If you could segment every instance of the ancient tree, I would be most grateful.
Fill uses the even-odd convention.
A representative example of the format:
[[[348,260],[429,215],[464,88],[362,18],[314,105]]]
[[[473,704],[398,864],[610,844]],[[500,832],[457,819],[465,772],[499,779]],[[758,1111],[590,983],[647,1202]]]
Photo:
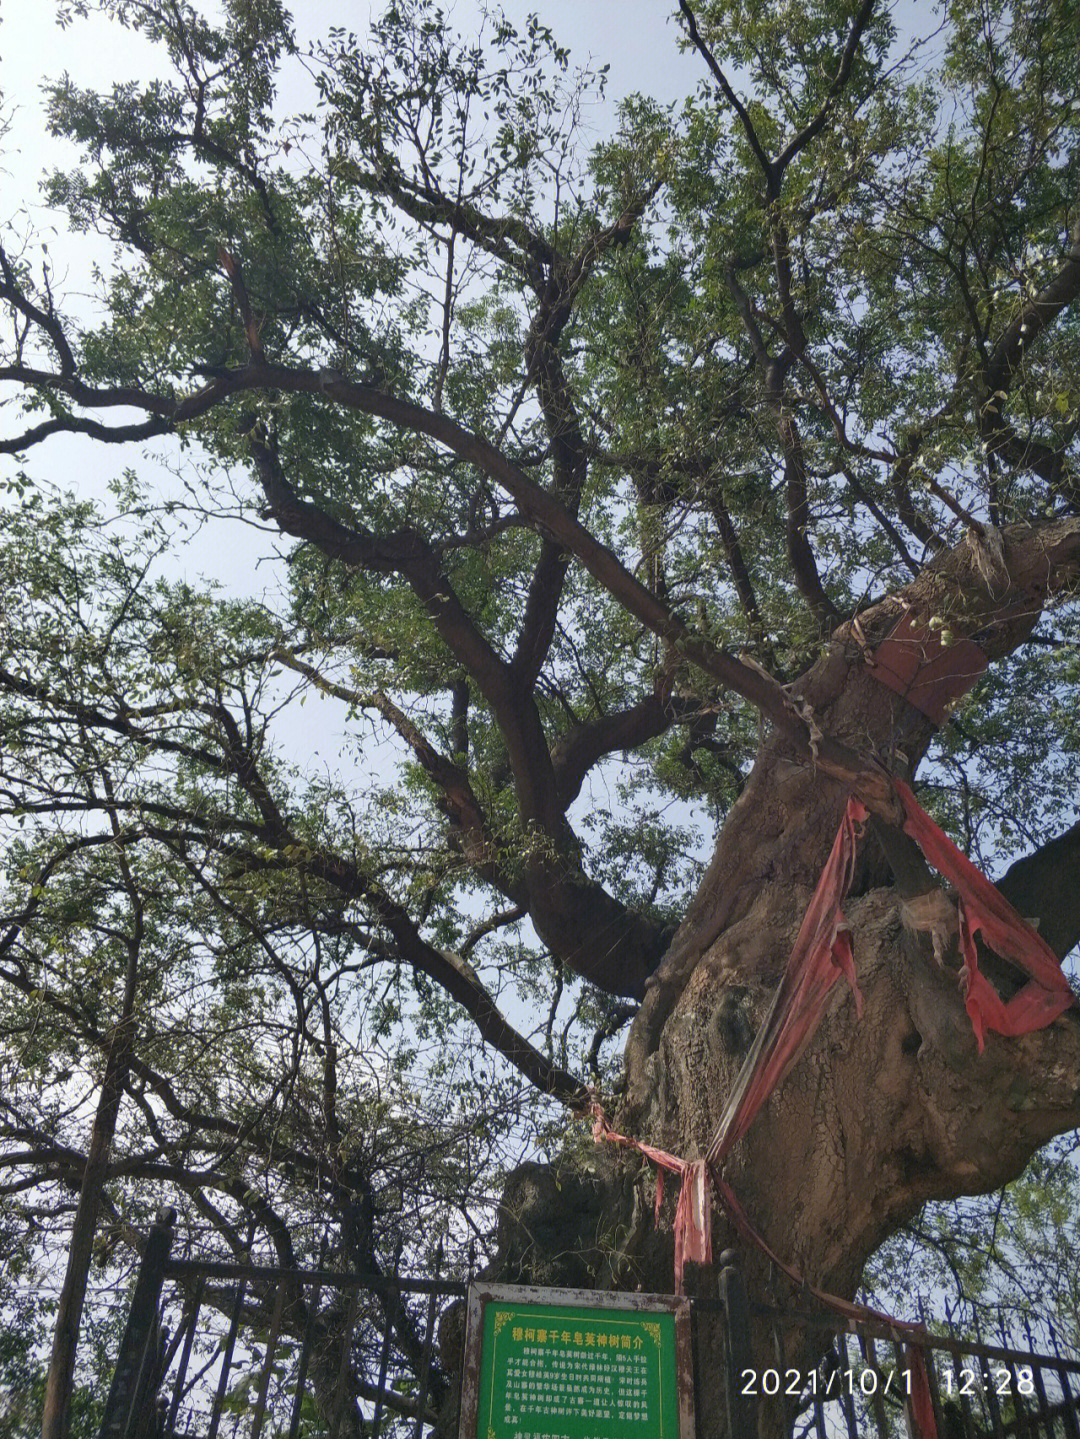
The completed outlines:
[[[11,1083],[3,1104],[5,1201],[79,1193],[85,1265],[95,1224],[117,1245],[139,1227],[135,1181],[181,1196],[207,1242],[301,1252],[322,1215],[347,1261],[379,1262],[396,1219],[378,1200],[389,1186],[435,1197],[480,1192],[524,1131],[531,1095],[551,1097],[538,1141],[559,1163],[517,1169],[508,1188],[497,1265],[503,1276],[662,1288],[671,1285],[671,1206],[654,1227],[649,1168],[592,1142],[576,1119],[593,1085],[621,1130],[691,1159],[707,1145],[781,973],[850,794],[871,813],[846,911],[865,1008],[860,1021],[843,985],[813,1041],[726,1164],[725,1175],[760,1234],[810,1280],[850,1296],[872,1250],[929,1199],[989,1191],[1016,1177],[1039,1146],[1080,1123],[1080,1012],[977,1050],[960,983],[955,900],[904,833],[893,779],[902,778],[1062,958],[1080,937],[1075,795],[1080,388],[1080,65],[1072,0],[952,0],[922,35],[900,31],[883,0],[812,0],[788,6],[685,0],[648,43],[680,50],[690,99],[675,109],[636,95],[598,143],[577,122],[602,77],[579,71],[544,26],[491,20],[461,39],[425,0],[392,5],[368,36],[299,40],[277,0],[230,0],[220,21],[169,0],[101,0],[101,9],[155,43],[168,77],[95,94],[55,82],[50,122],[84,157],[46,187],[73,230],[104,234],[115,257],[92,313],[65,295],[47,257],[13,220],[0,260],[10,499],[5,518],[3,812],[13,820],[0,966]],[[177,578],[169,558],[190,520],[258,525],[283,577],[274,595],[229,599]],[[473,1068],[474,1132],[372,1090],[370,1045],[416,1069],[417,1034]],[[320,775],[288,765],[275,748],[275,715],[306,692],[341,718],[342,764]],[[44,485],[64,435],[118,456],[111,515]],[[883,682],[878,654],[899,625],[947,679],[934,700]],[[73,1071],[101,1086],[96,1139],[41,1096]],[[285,114],[277,75],[304,75],[311,113]],[[150,452],[180,476],[165,494],[139,474]],[[984,970],[1006,999],[1024,976],[984,955]],[[380,779],[367,748],[390,737],[394,771]]]

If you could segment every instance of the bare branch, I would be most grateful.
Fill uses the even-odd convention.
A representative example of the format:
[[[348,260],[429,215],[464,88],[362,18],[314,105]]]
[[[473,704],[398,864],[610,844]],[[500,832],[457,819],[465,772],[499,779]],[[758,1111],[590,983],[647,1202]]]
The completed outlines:
[[[522,886],[513,884],[499,869],[494,858],[497,848],[489,829],[487,819],[466,772],[447,757],[439,753],[418,728],[385,694],[377,691],[359,691],[328,679],[315,668],[288,651],[278,647],[273,652],[273,658],[309,679],[318,689],[359,708],[374,708],[390,723],[411,748],[417,759],[442,792],[445,812],[455,828],[460,830],[467,846],[470,862],[481,877],[488,879],[516,902],[525,902]]]
[[[248,293],[238,262],[225,248],[221,247],[218,251],[218,259],[230,283],[241,317],[249,350],[253,361],[258,362],[264,358],[259,326],[253,314]]]
[[[62,375],[73,377],[77,368],[75,358],[61,321],[55,310],[46,280],[47,306],[44,310],[27,295],[4,248],[0,244],[0,299],[7,300],[14,310],[22,315],[46,335],[60,362]]]
[[[1080,885],[1076,884],[1077,867],[1080,860],[1080,821],[1032,853],[1015,862],[996,885],[1021,915],[1038,922],[1039,933],[1062,960],[1080,939]]]

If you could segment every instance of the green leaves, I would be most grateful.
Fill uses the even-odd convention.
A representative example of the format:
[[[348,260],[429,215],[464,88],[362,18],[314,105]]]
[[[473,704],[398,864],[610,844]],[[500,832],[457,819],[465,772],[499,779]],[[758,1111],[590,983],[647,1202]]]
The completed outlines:
[[[870,1264],[867,1287],[877,1303],[911,1309],[926,1293],[939,1293],[956,1312],[962,1331],[968,1335],[1002,1324],[1018,1348],[1030,1340],[1021,1323],[1035,1316],[1051,1316],[1059,1349],[1074,1352],[1080,1345],[1080,1292],[1077,1282],[1080,1235],[1077,1230],[1080,1177],[1077,1170],[1075,1140],[1065,1138],[1038,1154],[1022,1177],[996,1195],[955,1204],[929,1206],[916,1223],[887,1243]],[[1046,1343],[1040,1331],[1036,1343]]]
[[[801,695],[842,670],[866,679],[846,619],[904,588],[973,524],[981,535],[1075,509],[1080,359],[1073,249],[1079,156],[1074,3],[953,5],[939,50],[898,37],[884,5],[701,0],[681,107],[631,95],[601,143],[580,128],[586,102],[604,91],[536,17],[461,38],[431,0],[399,0],[358,40],[339,27],[308,47],[277,3],[229,1],[211,16],[184,4],[106,0],[104,11],[159,44],[170,77],[89,92],[64,79],[50,88],[50,124],[81,156],[46,192],[76,230],[101,229],[116,245],[93,311],[54,299],[55,276],[22,253],[0,265],[4,381],[19,385],[29,423],[117,438],[116,413],[145,414],[181,473],[167,497],[124,475],[101,512],[15,472],[3,515],[0,653],[0,817],[7,819],[0,1051],[20,1128],[65,1152],[37,1171],[60,1225],[59,1191],[78,1169],[80,1111],[67,1092],[94,1088],[141,905],[141,1011],[110,1193],[118,1221],[137,1215],[148,1185],[180,1190],[208,1229],[191,1242],[229,1247],[252,1220],[264,1245],[311,1255],[367,1184],[375,1198],[378,1255],[452,1209],[463,1226],[522,1150],[563,1141],[516,1071],[523,1035],[549,1060],[583,1074],[631,1015],[614,993],[638,993],[697,891],[709,841],[738,801],[765,735],[757,716],[622,606],[507,497],[509,467],[554,498],[698,639],[747,656]],[[995,665],[938,737],[924,772],[938,816],[992,865],[1059,830],[1075,801],[1076,599],[1067,593],[1035,641]],[[180,551],[184,516],[259,526],[281,564],[223,593],[198,581],[199,549]],[[891,754],[898,720],[868,702],[849,721],[849,743]],[[308,114],[286,116],[276,88],[283,63],[302,57],[316,89]],[[494,1050],[461,1000],[474,978],[484,1006],[519,1032]],[[940,592],[935,633],[967,634],[963,598]],[[377,1209],[390,1192],[409,1195],[404,1216]],[[979,596],[991,645],[1005,622]]]

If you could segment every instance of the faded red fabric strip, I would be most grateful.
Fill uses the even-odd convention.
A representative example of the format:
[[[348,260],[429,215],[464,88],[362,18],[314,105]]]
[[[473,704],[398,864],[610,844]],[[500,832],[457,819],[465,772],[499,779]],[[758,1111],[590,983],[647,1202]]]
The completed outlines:
[[[794,1268],[783,1261],[752,1226],[733,1190],[720,1176],[715,1176],[715,1184],[718,1196],[734,1225],[747,1241],[762,1251],[774,1266],[787,1276],[792,1283],[800,1289],[811,1294],[826,1307],[852,1320],[868,1320],[887,1325],[898,1339],[901,1334],[909,1337],[906,1349],[911,1377],[910,1392],[906,1397],[906,1406],[916,1431],[912,1439],[939,1439],[922,1348],[917,1339],[926,1337],[925,1327],[918,1323],[897,1320],[871,1308],[842,1299],[807,1282]]]
[[[675,1220],[676,1293],[683,1293],[684,1263],[711,1261],[710,1180],[736,1228],[794,1282],[834,1310],[851,1318],[874,1319],[913,1336],[923,1334],[922,1326],[903,1323],[815,1288],[779,1258],[751,1225],[735,1195],[718,1171],[722,1158],[744,1134],[774,1088],[782,1082],[818,1026],[834,984],[843,974],[851,986],[860,1017],[863,1002],[856,980],[850,935],[841,907],[852,881],[865,808],[851,797],[768,1014],[745,1061],[705,1159],[691,1162],[611,1131],[598,1105],[593,1104],[594,1137],[633,1147],[663,1169],[680,1174],[681,1187]],[[894,783],[905,812],[904,830],[914,838],[931,864],[958,889],[965,1003],[981,1051],[986,1028],[1013,1036],[1047,1026],[1076,999],[1052,950],[919,806],[910,789],[899,780]],[[1005,1003],[979,970],[974,937],[979,931],[992,949],[1031,975],[1031,982]],[[917,1343],[907,1347],[913,1382],[908,1408],[920,1439],[938,1439],[923,1353]],[[657,1213],[663,1196],[658,1174]]]
[[[733,1144],[746,1132],[761,1106],[791,1068],[818,1024],[834,983],[845,975],[854,992],[857,1011],[861,1015],[862,999],[856,981],[850,937],[840,906],[852,880],[860,830],[868,812],[851,797],[766,1020],[745,1060],[740,1078],[710,1149],[703,1160],[688,1161],[610,1130],[599,1106],[593,1104],[594,1138],[633,1147],[662,1169],[680,1175],[681,1185],[675,1218],[675,1291],[682,1294],[684,1265],[688,1260],[702,1263],[711,1261],[711,1231],[710,1172]],[[657,1212],[663,1199],[658,1175]]]
[[[687,1261],[705,1264],[712,1262],[711,1227],[711,1199],[709,1191],[709,1174],[705,1160],[689,1161],[611,1130],[599,1104],[594,1102],[589,1108],[594,1120],[593,1137],[598,1142],[606,1141],[629,1147],[642,1154],[657,1166],[657,1185],[654,1215],[658,1221],[663,1198],[663,1175],[665,1171],[679,1174],[681,1183],[674,1224],[674,1243],[675,1292],[682,1295],[685,1265]]]
[[[929,862],[960,892],[960,939],[964,962],[962,977],[966,1004],[980,1052],[984,1047],[986,1029],[1012,1037],[1046,1027],[1076,1000],[1057,957],[1043,938],[1023,920],[1001,893],[932,821],[903,782],[897,780],[894,785],[905,811],[904,830],[916,840]],[[1006,1003],[979,970],[975,936],[980,931],[988,947],[1030,975],[1032,980]]]
[[[857,1011],[861,1015],[862,999],[856,982],[850,937],[840,905],[852,881],[861,823],[867,818],[864,807],[852,797],[849,802],[767,1018],[742,1068],[747,1083],[738,1085],[711,1147],[703,1160],[688,1161],[610,1130],[599,1106],[593,1105],[594,1138],[633,1147],[663,1170],[680,1174],[681,1185],[675,1218],[675,1292],[682,1293],[685,1262],[711,1262],[711,1230],[710,1171],[747,1129],[773,1089],[781,1082],[817,1026],[835,981],[846,975],[855,996]],[[662,1185],[658,1174],[657,1213],[662,1202]]]
[[[708,1264],[712,1262],[710,1186],[715,1186],[717,1195],[737,1230],[795,1284],[835,1311],[853,1319],[871,1319],[888,1325],[895,1331],[913,1336],[924,1334],[923,1326],[898,1320],[830,1294],[806,1282],[797,1271],[783,1261],[753,1227],[730,1185],[710,1168],[706,1160],[688,1161],[610,1129],[600,1104],[591,1103],[594,1141],[616,1143],[638,1151],[657,1166],[657,1193],[655,1213],[659,1217],[665,1171],[680,1174],[681,1184],[674,1225],[675,1294],[684,1293],[684,1272],[686,1261]],[[911,1394],[908,1404],[920,1439],[938,1439],[921,1350],[914,1344],[908,1354],[913,1357]]]
[[[868,812],[855,798],[850,799],[766,1019],[748,1055],[705,1158],[715,1166],[746,1131],[773,1089],[783,1080],[820,1022],[833,984],[845,975],[854,993],[857,1014],[862,1015],[862,997],[856,981],[850,937],[841,906],[852,880],[860,833]]]
[[[691,1161],[684,1172],[674,1222],[676,1293],[683,1293],[683,1275],[686,1262],[690,1261],[700,1264],[710,1264],[712,1260],[711,1227],[711,1200],[708,1169],[705,1160]]]
[[[909,611],[902,615],[892,631],[874,652],[868,672],[873,678],[900,695],[940,726],[944,721],[952,704],[970,690],[988,667],[987,655],[971,639],[962,638],[945,647],[939,631],[930,628],[926,618]]]
[[[909,1344],[905,1350],[911,1376],[911,1392],[907,1402],[908,1411],[916,1426],[915,1439],[938,1439],[938,1431],[929,1384],[924,1352],[920,1344]]]

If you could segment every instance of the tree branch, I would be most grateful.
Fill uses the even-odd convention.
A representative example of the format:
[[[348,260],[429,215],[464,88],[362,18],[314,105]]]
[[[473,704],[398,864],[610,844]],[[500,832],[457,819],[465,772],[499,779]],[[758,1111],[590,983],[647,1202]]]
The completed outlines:
[[[768,157],[752,123],[749,113],[732,88],[715,57],[703,40],[698,30],[695,17],[688,0],[679,0],[680,9],[685,19],[691,42],[705,61],[718,83],[724,96],[735,112],[752,151],[764,174],[769,198],[773,198],[778,182],[774,162]]]
[[[386,695],[378,691],[362,692],[327,679],[313,666],[280,647],[273,651],[273,658],[305,677],[319,690],[359,708],[374,708],[387,720],[410,747],[422,767],[441,791],[444,802],[443,808],[453,827],[461,833],[471,865],[482,878],[486,878],[517,904],[525,903],[524,887],[511,881],[499,869],[494,858],[497,848],[482,807],[474,791],[467,772],[436,750],[419,729]]]
[[[547,241],[518,218],[510,216],[490,217],[467,201],[449,198],[430,186],[414,183],[402,174],[393,156],[383,152],[377,173],[364,171],[348,159],[335,162],[335,174],[369,193],[384,195],[411,218],[425,224],[443,225],[466,238],[496,258],[509,263],[526,276],[534,274],[536,265],[549,266],[555,261],[555,252]]]
[[[1070,828],[1035,851],[1015,862],[997,883],[999,889],[1022,916],[1037,920],[1039,933],[1062,960],[1080,939],[1080,885],[1076,882],[1080,867],[1080,820]]]
[[[701,710],[701,700],[674,695],[668,679],[659,681],[653,694],[622,710],[602,716],[574,729],[554,748],[553,760],[561,801],[569,806],[577,796],[586,774],[601,757],[618,750],[630,750],[665,732],[682,719]]]
[[[567,380],[557,344],[569,319],[578,292],[606,250],[628,243],[645,208],[661,187],[658,180],[637,195],[612,224],[594,234],[568,262],[558,255],[551,266],[540,306],[532,322],[525,347],[526,381],[533,376],[550,443],[555,493],[571,515],[577,515],[588,467],[587,451],[574,398]],[[523,687],[530,688],[546,659],[556,628],[558,611],[570,557],[564,547],[546,539],[529,588],[524,615],[512,662],[514,674]]]
[[[1080,218],[1074,224],[1070,237],[1070,245],[1061,269],[1041,291],[1024,304],[991,351],[985,369],[985,385],[992,402],[996,391],[1009,390],[1014,372],[1022,361],[1024,354],[1039,335],[1080,293]]]
[[[778,418],[782,446],[785,458],[784,475],[786,499],[785,538],[788,558],[797,587],[823,628],[840,623],[843,617],[823,587],[807,532],[810,513],[805,462],[801,438],[794,416],[781,409]]]
[[[531,915],[539,934],[570,967],[609,992],[638,995],[659,956],[664,932],[650,920],[636,915],[584,874],[559,795],[543,728],[533,696],[475,626],[443,574],[436,555],[416,531],[402,531],[383,541],[358,527],[351,530],[307,500],[302,502],[287,483],[272,445],[253,434],[252,451],[272,513],[280,528],[351,564],[402,574],[424,605],[437,632],[486,698],[505,741],[523,826],[540,830],[539,842],[527,850],[523,870]],[[422,416],[441,436],[464,437],[468,434],[447,417],[389,397],[381,391],[340,378],[327,385],[317,382],[320,391],[363,403],[380,395],[379,406],[389,401],[396,416],[403,404],[414,419]],[[516,475],[520,474],[496,449],[469,435],[469,458],[487,468],[484,459],[495,455]],[[301,387],[307,388],[307,372],[285,372],[281,366],[259,366],[271,387],[289,374],[305,376]],[[530,493],[546,496],[569,522],[578,525],[553,495],[526,480]]]
[[[815,115],[788,143],[775,159],[775,167],[781,174],[788,165],[823,129],[835,101],[847,86],[862,35],[872,16],[876,0],[865,0],[854,18],[842,52],[839,67],[825,100]]]

